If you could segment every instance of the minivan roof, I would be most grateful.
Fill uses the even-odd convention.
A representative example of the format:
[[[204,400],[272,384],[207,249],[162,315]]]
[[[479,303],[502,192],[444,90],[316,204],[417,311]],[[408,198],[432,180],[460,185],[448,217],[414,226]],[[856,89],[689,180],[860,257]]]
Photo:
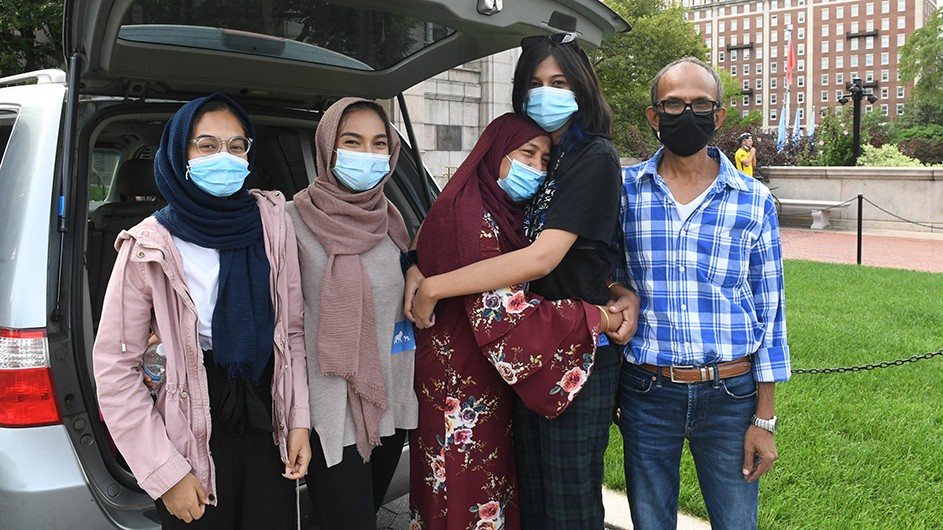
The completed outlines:
[[[517,46],[523,36],[563,31],[577,32],[584,43],[596,47],[606,35],[630,29],[628,23],[599,0],[316,0],[293,3],[266,1],[231,0],[221,4],[202,0],[66,0],[64,45],[67,55],[77,51],[84,55],[81,74],[82,94],[184,99],[229,87],[225,91],[244,100],[264,100],[305,107],[317,106],[324,97],[350,96],[388,98],[449,68]]]

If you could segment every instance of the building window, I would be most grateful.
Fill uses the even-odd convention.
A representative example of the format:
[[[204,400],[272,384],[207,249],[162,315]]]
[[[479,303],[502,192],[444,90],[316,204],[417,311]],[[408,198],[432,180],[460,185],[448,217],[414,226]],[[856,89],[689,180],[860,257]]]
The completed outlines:
[[[778,42],[778,31],[771,31],[770,34],[770,42]]]
[[[873,54],[866,54],[865,57],[865,66],[873,66]]]
[[[888,31],[890,25],[889,18],[884,18],[882,19],[881,24],[881,29],[884,31]]]
[[[881,112],[886,116],[888,113],[888,106],[887,104],[883,104],[881,105],[880,106]]]
[[[828,53],[829,49],[829,41],[824,39],[821,43],[821,52],[824,53]]]
[[[786,13],[784,16],[784,22],[787,27],[792,23],[792,18],[791,13]]]
[[[840,20],[844,18],[844,7],[842,6],[838,6],[840,7],[836,7],[836,19]],[[841,33],[840,29],[836,32]]]
[[[870,3],[866,3],[865,8],[866,15],[873,15],[874,13],[874,7],[873,3],[869,2]]]
[[[825,37],[829,36],[829,25],[824,23],[821,27],[821,36]]]
[[[763,42],[763,36],[762,32],[756,32],[754,42],[757,44],[762,44]],[[757,58],[761,58],[761,54],[762,48],[757,48],[759,49],[756,49]]]
[[[724,62],[725,60],[725,52],[723,51],[719,51],[718,54],[718,62]]]
[[[770,120],[772,121],[776,121],[777,119],[777,111],[774,109],[773,108],[770,112]]]
[[[883,0],[881,3],[881,13],[884,14],[889,13],[889,0]]]
[[[852,21],[850,27],[850,32],[853,33],[858,33],[859,27],[858,22],[856,21]]]
[[[737,67],[736,65],[732,65],[730,70],[732,76],[737,76]]]
[[[828,92],[826,89],[825,91],[821,91],[821,101],[825,102],[828,101]]]
[[[758,106],[762,104],[762,95],[758,94],[757,94],[754,99],[755,99],[755,104]]]
[[[871,33],[874,29],[874,24],[873,20],[867,20],[866,23],[866,31]]]
[[[801,56],[805,54],[805,45],[801,43],[797,45],[797,54]],[[801,36],[798,38],[802,38]]]
[[[737,101],[735,98],[731,97],[729,103],[729,105],[733,107],[737,106]]]
[[[742,99],[742,105],[746,106],[749,105],[749,96],[743,96]]]
[[[897,20],[897,29],[904,29],[906,26],[905,21],[905,17],[903,16],[899,16]]]
[[[889,46],[889,36],[887,35],[882,35],[881,38],[881,47],[884,48],[888,48]]]
[[[888,99],[888,95],[889,93],[888,88],[884,87],[882,88],[881,89],[881,99],[885,100]]]
[[[763,69],[762,67],[762,63],[755,63],[755,67],[754,70],[756,74],[762,74]]]
[[[844,40],[836,40],[835,43],[835,51],[838,52],[843,52],[844,44]]]
[[[774,77],[770,79],[770,88],[772,89],[776,89],[777,87],[777,78]]]
[[[835,64],[836,68],[840,69],[844,68],[844,56],[839,56],[835,58]]]
[[[823,8],[821,11],[821,20],[829,20],[829,15],[830,9],[828,8]]]
[[[742,83],[742,89],[745,90],[749,90],[749,81],[748,79],[744,79]]]
[[[750,28],[750,19],[746,17],[743,20],[743,30],[749,30]]]
[[[843,75],[843,73],[836,73],[836,83],[839,84],[844,84]]]
[[[844,30],[844,23],[842,22],[837,22],[835,28],[836,26],[835,32],[836,36],[843,36]]]
[[[772,105],[776,105],[778,101],[778,99],[777,94],[771,94],[770,99],[771,106]]]
[[[718,37],[718,47],[720,48],[724,48],[726,45],[726,40],[725,36],[722,36]]]
[[[904,113],[904,105],[902,104],[897,104],[896,107],[896,114],[899,115],[903,115]]]
[[[804,71],[805,69],[805,63],[804,59],[801,59],[797,61],[797,70],[800,71]]]
[[[869,113],[873,110],[873,106],[869,104],[870,105],[866,105],[865,110],[865,111]]]
[[[850,16],[853,17],[858,17],[859,15],[859,11],[858,7],[860,7],[856,4],[852,4],[850,7]]]
[[[889,71],[887,70],[882,70],[881,73],[881,81],[886,83],[889,79]]]
[[[803,76],[798,76],[797,81],[797,87],[804,87],[805,85],[805,80],[804,82],[805,77]]]
[[[897,90],[897,98],[901,98],[900,99],[904,98],[904,87],[898,87]]]
[[[762,79],[759,78],[755,80],[755,86],[757,90],[763,89],[762,88]]]
[[[724,21],[720,21],[718,24],[718,28],[719,32],[723,33],[726,32],[726,22]]]
[[[738,55],[737,50],[731,50],[730,53],[730,59],[731,61],[735,61],[738,60]],[[732,44],[736,44],[734,43],[732,42]]]
[[[778,63],[776,62],[771,62],[770,65],[770,73],[774,73],[773,74],[777,73]]]
[[[857,39],[852,39],[850,42],[850,50],[855,51],[859,50],[859,40]]]
[[[750,60],[750,50],[748,49],[744,49],[742,53],[742,58],[745,62],[746,61]],[[748,42],[747,41],[747,37],[745,35],[744,37],[744,43]],[[745,67],[745,71],[746,73],[749,69]]]
[[[797,103],[801,103],[800,104],[804,102],[804,94],[803,92],[799,92],[798,94],[797,92]]]
[[[897,5],[897,11],[900,12],[904,12],[906,9],[906,4],[905,0],[898,0]]]
[[[874,45],[874,41],[873,37],[870,36],[865,38],[865,48],[868,49],[873,49]]]
[[[774,59],[778,57],[778,47],[770,47],[770,59]]]
[[[828,70],[829,68],[829,57],[825,57],[821,59],[821,69],[824,70]]]
[[[824,85],[828,85],[829,79],[829,75],[827,74],[822,74],[821,79],[821,85],[826,86]]]
[[[800,11],[797,15],[797,22],[800,23],[804,23],[805,21],[805,13]],[[803,27],[799,29],[800,34],[800,38],[802,38]]]
[[[865,82],[868,83],[872,83],[874,79],[873,72],[869,71],[866,72],[866,77]]]
[[[744,76],[749,75],[750,71],[750,65],[748,64],[744,64],[742,67],[742,73]]]
[[[738,28],[737,19],[732,19],[730,25],[730,30],[733,31],[738,31]],[[736,8],[736,6],[733,7]]]
[[[763,20],[761,16],[757,16],[754,21],[755,23],[755,27],[758,28],[758,29],[763,27],[762,20]]]
[[[843,91],[841,90],[836,90],[835,95],[835,99],[838,100],[842,97],[843,97]]]
[[[903,34],[899,34],[897,37],[897,46],[900,47],[904,46],[905,42],[905,37],[907,37]]]

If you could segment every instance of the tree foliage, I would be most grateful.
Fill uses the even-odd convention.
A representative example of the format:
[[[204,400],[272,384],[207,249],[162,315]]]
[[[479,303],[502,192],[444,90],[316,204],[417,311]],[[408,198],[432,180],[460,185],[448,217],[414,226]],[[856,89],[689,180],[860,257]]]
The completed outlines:
[[[943,8],[938,8],[931,16],[926,25],[911,34],[900,51],[900,77],[904,81],[915,80],[914,87],[907,105],[904,121],[909,125],[924,125],[943,121],[943,83]]]
[[[646,150],[653,152],[656,141],[645,118],[644,111],[650,104],[650,86],[655,75],[666,65],[674,60],[688,55],[706,60],[708,50],[702,38],[684,18],[685,11],[681,5],[665,0],[607,0],[607,4],[630,22],[634,28],[629,32],[615,35],[607,39],[593,52],[592,59],[614,116],[613,141],[624,154],[641,157]]]
[[[923,165],[918,159],[902,154],[896,145],[888,144],[878,147],[866,144],[862,146],[862,153],[857,162],[857,166],[876,167],[922,167]]]
[[[853,166],[853,108],[849,107],[830,108],[815,131],[815,137],[808,153],[802,159],[805,164],[820,166]],[[868,131],[862,126],[860,141],[862,146],[868,143]]]
[[[0,77],[38,69],[62,66],[64,58],[62,51],[62,1],[26,0],[0,0]]]

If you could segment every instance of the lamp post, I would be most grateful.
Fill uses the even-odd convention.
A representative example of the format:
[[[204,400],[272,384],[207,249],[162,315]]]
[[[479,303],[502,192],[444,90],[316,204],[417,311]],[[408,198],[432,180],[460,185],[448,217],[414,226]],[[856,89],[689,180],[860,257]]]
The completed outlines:
[[[870,104],[876,103],[877,97],[872,93],[865,93],[863,82],[859,78],[855,78],[851,81],[846,83],[846,89],[848,93],[841,96],[838,101],[843,105],[847,104],[850,97],[853,102],[853,165],[856,165],[858,159],[861,153],[860,139],[861,117],[861,101],[866,98]],[[876,83],[871,83],[868,88],[876,88]]]

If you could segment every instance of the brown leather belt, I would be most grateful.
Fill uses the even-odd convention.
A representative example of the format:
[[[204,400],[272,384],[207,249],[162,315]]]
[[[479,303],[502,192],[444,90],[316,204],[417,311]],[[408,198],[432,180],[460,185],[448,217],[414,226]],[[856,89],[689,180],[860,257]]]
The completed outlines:
[[[676,383],[695,383],[713,381],[715,369],[719,380],[742,375],[751,370],[751,360],[747,356],[730,361],[719,363],[715,365],[699,366],[686,365],[658,366],[650,364],[640,364],[642,368],[654,373],[658,373]]]

